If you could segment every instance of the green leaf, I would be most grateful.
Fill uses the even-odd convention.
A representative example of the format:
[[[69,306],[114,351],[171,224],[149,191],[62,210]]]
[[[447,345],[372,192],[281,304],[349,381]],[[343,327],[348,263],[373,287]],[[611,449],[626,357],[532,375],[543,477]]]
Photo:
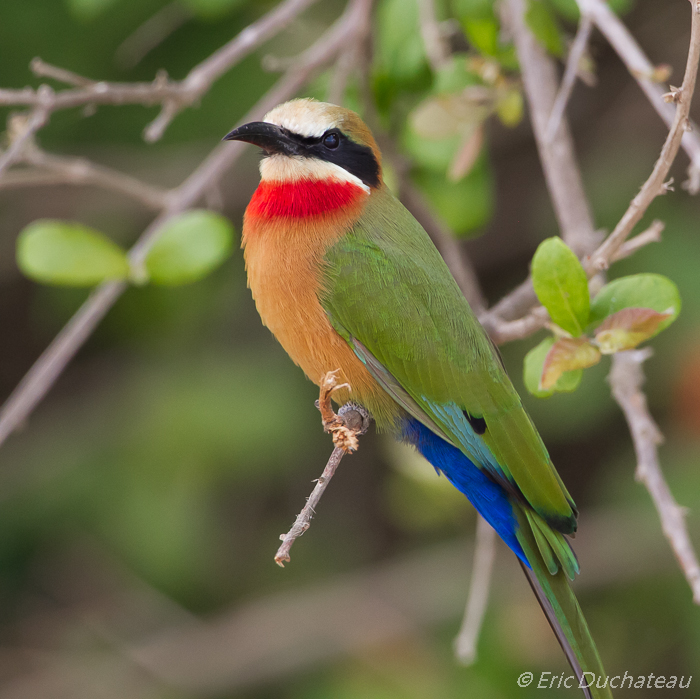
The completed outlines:
[[[626,308],[644,308],[651,309],[659,313],[670,313],[668,317],[659,323],[653,335],[657,334],[670,325],[677,317],[681,308],[681,301],[678,289],[672,281],[663,275],[648,273],[643,273],[623,277],[606,284],[598,293],[591,303],[590,316],[590,327],[596,328],[605,318]]]
[[[535,293],[555,323],[575,337],[580,336],[588,324],[589,308],[590,301],[586,274],[578,259],[571,249],[557,236],[541,242],[534,256],[532,263],[532,276]]]
[[[78,223],[46,219],[42,219],[29,224],[18,236],[16,255],[19,268],[28,277],[38,282],[56,285],[84,287],[94,286],[106,280],[126,279],[129,274],[129,265],[125,252],[102,233]]]
[[[528,0],[528,7],[525,17],[527,23],[533,33],[542,46],[551,54],[560,57],[564,55],[564,45],[562,40],[560,30],[556,18],[543,0]]]
[[[247,4],[247,0],[179,0],[194,14],[203,19],[217,19],[228,14],[234,10],[240,9],[243,5]]]
[[[423,170],[416,171],[413,175],[413,179],[440,217],[456,235],[468,237],[479,231],[490,219],[493,213],[494,203],[493,180],[484,158],[480,157],[470,173],[457,182],[448,182],[443,175]]]
[[[546,359],[555,342],[555,338],[549,336],[538,345],[527,353],[524,360],[524,383],[529,392],[537,397],[544,398],[549,397],[557,392],[573,392],[579,385],[582,378],[582,369],[564,372],[552,387],[546,390],[542,389],[540,385]]]
[[[659,326],[671,316],[671,312],[661,313],[648,308],[626,308],[607,317],[601,326],[595,330],[595,339],[600,349],[603,354],[612,354],[616,352],[634,348],[642,342],[652,337],[660,331]]]
[[[420,30],[417,3],[404,0],[381,0],[377,12],[377,57],[380,68],[392,81],[401,84],[411,83],[428,69],[424,46]]]
[[[486,19],[494,16],[494,0],[452,0],[453,13],[461,20],[468,19]]]
[[[233,243],[233,228],[229,220],[218,214],[204,210],[192,210],[175,217],[165,224],[164,229],[146,258],[145,265],[150,281],[156,284],[171,285],[187,284],[201,279],[226,259],[231,252]]]
[[[462,26],[469,41],[479,52],[488,56],[497,56],[499,52],[499,38],[500,28],[498,22],[493,17],[485,17],[487,18],[463,19]]]
[[[560,338],[554,342],[546,356],[543,366],[539,387],[542,391],[554,388],[560,378],[564,373],[593,366],[601,360],[601,351],[586,338]]]
[[[67,3],[72,14],[79,20],[88,21],[94,19],[115,4],[118,0],[68,0]]]
[[[499,91],[496,104],[496,113],[501,122],[506,126],[512,128],[516,126],[521,122],[524,112],[524,106],[522,92],[516,87],[511,87],[504,90]]]

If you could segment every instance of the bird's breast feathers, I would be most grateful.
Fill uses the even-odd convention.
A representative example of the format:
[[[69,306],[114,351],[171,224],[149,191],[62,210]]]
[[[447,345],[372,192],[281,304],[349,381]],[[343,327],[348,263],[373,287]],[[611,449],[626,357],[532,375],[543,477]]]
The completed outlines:
[[[249,285],[261,318],[296,364],[317,384],[328,371],[341,369],[343,379],[352,385],[352,395],[342,390],[336,396],[339,402],[356,399],[374,412],[396,412],[396,406],[373,378],[345,341],[333,328],[319,300],[325,252],[350,230],[359,217],[369,196],[364,189],[347,180],[330,178],[322,180],[279,181],[264,179],[256,191],[244,216],[243,243]]]

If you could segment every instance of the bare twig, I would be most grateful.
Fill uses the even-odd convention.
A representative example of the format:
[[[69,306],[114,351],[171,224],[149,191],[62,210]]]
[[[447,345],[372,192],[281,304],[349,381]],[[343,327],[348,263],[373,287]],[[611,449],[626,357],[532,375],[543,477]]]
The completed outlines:
[[[661,234],[666,226],[661,220],[655,220],[649,228],[624,243],[610,259],[611,263],[624,259],[630,256],[646,245],[661,241]]]
[[[185,4],[175,0],[161,8],[141,25],[120,44],[115,53],[115,63],[126,69],[132,68],[139,64],[146,56],[192,17],[192,13]]]
[[[577,0],[581,13],[591,18],[595,24],[621,58],[627,68],[648,98],[652,106],[670,129],[674,121],[675,113],[673,105],[665,102],[663,96],[666,91],[654,78],[656,68],[648,59],[626,27],[604,0]],[[689,180],[685,186],[691,194],[696,194],[700,189],[700,140],[697,129],[683,133],[682,144],[691,161],[689,172]]]
[[[155,210],[159,210],[165,207],[167,202],[167,191],[131,176],[82,158],[63,156],[47,153],[31,142],[26,145],[21,158],[16,162],[35,166],[30,168],[15,168],[5,174],[0,180],[0,189],[18,187],[63,184],[97,186],[124,194]]]
[[[108,282],[97,288],[31,368],[0,410],[0,445],[25,420],[50,389],[73,357],[126,288],[124,283]],[[361,21],[369,0],[351,0],[343,14],[329,30],[302,55],[300,59],[250,111],[242,121],[260,120],[268,110],[294,95],[319,69],[333,59],[349,36],[353,36],[356,22]],[[161,233],[164,223],[173,216],[193,206],[232,165],[242,153],[243,147],[241,143],[223,143],[218,145],[191,175],[177,188],[169,192],[167,205],[161,214],[149,225],[129,252],[130,263],[137,269],[142,266],[148,252]]]
[[[583,259],[584,267],[590,277],[609,266],[611,262],[635,251],[643,245],[653,241],[661,231],[653,232],[660,224],[652,224],[651,232],[645,232],[626,245],[626,240],[651,203],[658,195],[667,192],[665,182],[672,163],[678,152],[682,137],[688,127],[688,115],[697,77],[698,61],[700,54],[700,22],[697,4],[693,1],[691,38],[685,74],[682,87],[676,92],[677,106],[672,126],[652,173],[610,236],[588,257]],[[498,343],[526,337],[544,325],[545,319],[538,315],[540,308],[531,308],[536,298],[530,278],[505,297],[489,311],[480,315],[480,320]],[[529,309],[528,316],[514,321],[505,320]],[[527,72],[529,63],[521,57],[521,64],[524,76]],[[507,0],[520,6],[523,0]],[[515,35],[526,30],[523,23]],[[543,158],[543,165],[547,173],[546,162]]]
[[[590,209],[584,190],[571,136],[565,116],[562,114],[557,131],[550,140],[545,137],[557,94],[557,77],[555,64],[540,45],[525,22],[525,0],[507,0],[503,5],[508,11],[502,13],[512,32],[519,60],[534,133],[547,185],[563,240],[580,256],[591,253],[600,240],[594,228]]]
[[[700,565],[690,539],[685,521],[685,510],[677,504],[664,478],[658,459],[658,445],[663,441],[663,437],[649,412],[645,395],[641,390],[644,380],[642,365],[652,354],[651,349],[621,352],[614,355],[609,379],[613,396],[624,412],[633,440],[637,461],[636,479],[645,485],[651,496],[660,518],[663,531],[671,546],[691,588],[694,602],[700,605]]]
[[[691,36],[685,74],[682,85],[677,92],[675,100],[677,104],[673,122],[658,159],[651,174],[631,203],[623,216],[611,234],[603,243],[584,263],[589,274],[606,269],[612,259],[656,197],[666,192],[665,182],[672,164],[679,150],[682,138],[689,125],[688,118],[691,103],[695,88],[700,57],[700,8],[694,0],[691,4],[692,10]]]
[[[290,550],[297,538],[304,534],[309,527],[316,508],[330,480],[333,476],[344,455],[357,449],[357,444],[352,449],[348,449],[337,442],[333,433],[335,447],[323,471],[305,505],[297,517],[292,527],[286,534],[280,535],[282,543],[275,556],[275,562],[283,568],[285,562],[290,562]],[[320,397],[318,406],[321,411],[324,424],[324,429],[329,421],[342,425],[346,432],[350,433],[356,443],[358,436],[366,432],[370,424],[370,417],[365,409],[353,403],[347,403],[339,409],[337,416],[333,411],[330,405],[330,392],[324,391],[325,385],[321,384]],[[331,391],[343,387],[336,384],[332,384]],[[332,377],[335,372],[330,372],[325,379]]]
[[[23,150],[40,128],[46,124],[51,112],[50,103],[54,94],[52,89],[47,86],[41,86],[37,92],[40,102],[26,115],[14,115],[10,117],[8,131],[10,143],[6,151],[0,155],[0,178],[5,169],[21,158]]]
[[[436,14],[435,4],[434,0],[416,0],[418,4],[420,28],[427,57],[430,64],[433,70],[437,71],[446,65],[449,59],[450,53],[449,48],[444,40]]]
[[[582,13],[576,36],[570,49],[563,78],[550,115],[545,134],[546,143],[551,143],[555,136],[558,129],[576,80],[581,60],[585,53],[592,28],[592,19],[587,15]]]
[[[145,129],[144,136],[147,141],[158,140],[174,117],[183,109],[199,100],[210,88],[213,83],[233,66],[288,25],[297,16],[317,0],[286,0],[257,21],[249,25],[233,39],[191,70],[183,81],[170,81],[164,73],[149,83],[113,83],[92,81],[64,70],[55,68],[35,59],[32,66],[40,66],[40,70],[52,70],[52,77],[74,84],[82,80],[81,86],[52,94],[50,101],[41,94],[41,89],[0,89],[0,106],[25,106],[40,107],[50,113],[57,110],[86,105],[108,104],[112,105],[139,104],[146,106],[162,104],[161,114]]]
[[[287,533],[280,536],[282,543],[275,556],[275,562],[283,568],[285,562],[290,562],[290,549],[294,542],[308,529],[316,507],[328,484],[345,454],[343,449],[335,447],[323,471],[305,505],[297,517],[292,527]]]
[[[47,77],[75,87],[92,87],[96,82],[66,69],[55,66],[45,62],[40,57],[35,57],[30,63],[30,70],[38,77]]]
[[[482,516],[478,514],[477,521],[476,538],[468,599],[461,628],[455,640],[455,653],[458,660],[464,665],[471,665],[477,660],[477,645],[488,602],[493,566],[495,560],[497,539],[495,531]]]

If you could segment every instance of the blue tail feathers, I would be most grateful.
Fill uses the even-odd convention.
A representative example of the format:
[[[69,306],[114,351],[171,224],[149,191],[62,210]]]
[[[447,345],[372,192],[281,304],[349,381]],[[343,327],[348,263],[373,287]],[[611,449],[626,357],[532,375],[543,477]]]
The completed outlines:
[[[408,418],[403,422],[402,440],[412,445],[431,463],[438,473],[442,472],[455,487],[466,496],[479,513],[483,516],[525,565],[531,567],[515,534],[518,524],[513,512],[512,505],[505,490],[480,469],[458,449],[438,436],[414,418]]]

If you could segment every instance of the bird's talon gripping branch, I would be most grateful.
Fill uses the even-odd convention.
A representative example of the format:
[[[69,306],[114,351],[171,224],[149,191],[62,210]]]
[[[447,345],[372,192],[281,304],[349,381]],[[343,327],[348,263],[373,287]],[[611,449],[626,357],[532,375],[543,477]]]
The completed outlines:
[[[324,431],[331,434],[335,446],[341,449],[346,453],[352,453],[359,448],[356,430],[348,426],[343,416],[336,414],[332,407],[331,396],[335,391],[345,388],[351,392],[351,387],[349,383],[338,383],[338,376],[340,369],[327,373],[321,381],[318,407],[321,413]]]

